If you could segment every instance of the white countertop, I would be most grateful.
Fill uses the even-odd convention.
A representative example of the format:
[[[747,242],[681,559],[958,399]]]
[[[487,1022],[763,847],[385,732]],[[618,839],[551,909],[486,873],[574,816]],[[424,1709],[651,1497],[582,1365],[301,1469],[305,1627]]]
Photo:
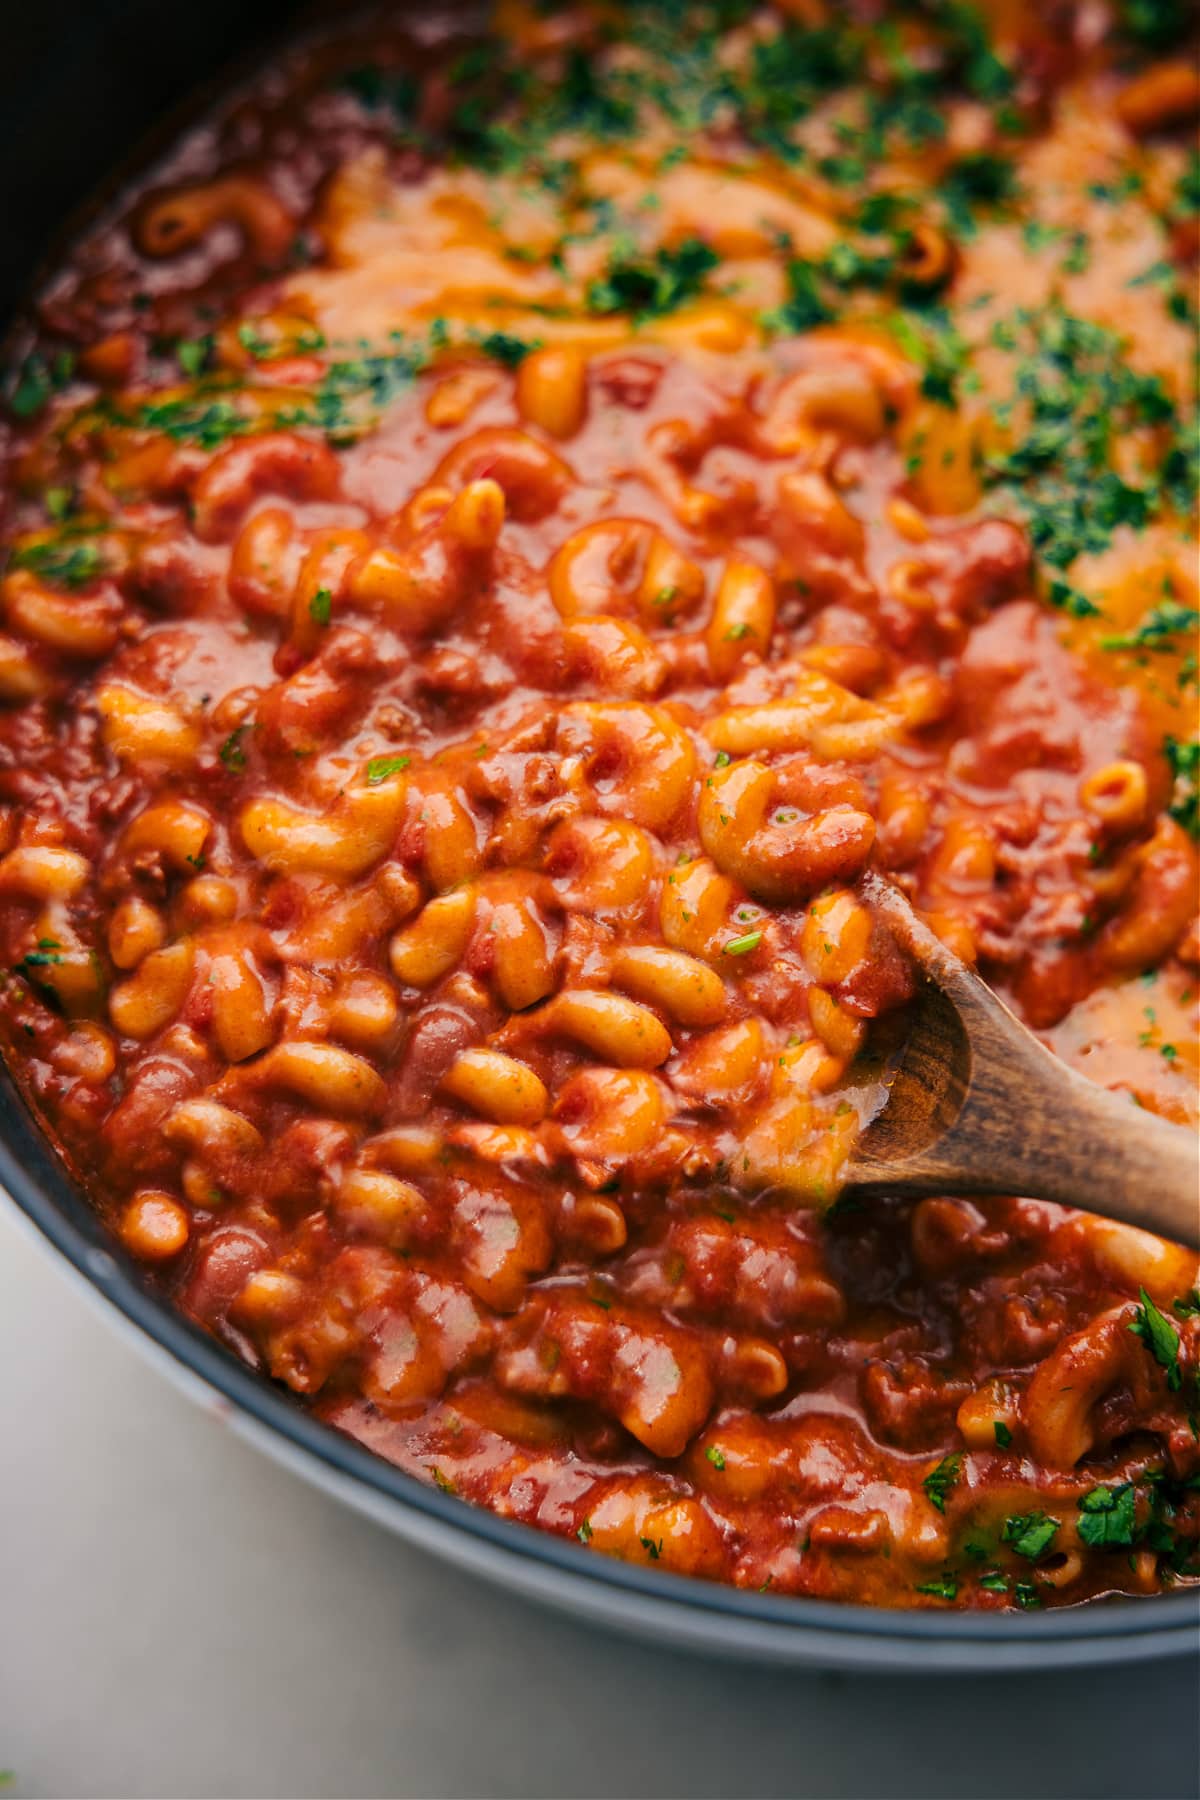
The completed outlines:
[[[427,1559],[276,1467],[185,1400],[118,1337],[0,1202],[0,1767],[16,1775],[3,1800],[26,1796],[443,1797],[462,1796],[848,1796],[961,1800],[1085,1796],[1191,1799],[1200,1755],[1197,1664],[1186,1661],[1074,1674],[915,1681],[759,1671],[657,1652],[566,1623]]]

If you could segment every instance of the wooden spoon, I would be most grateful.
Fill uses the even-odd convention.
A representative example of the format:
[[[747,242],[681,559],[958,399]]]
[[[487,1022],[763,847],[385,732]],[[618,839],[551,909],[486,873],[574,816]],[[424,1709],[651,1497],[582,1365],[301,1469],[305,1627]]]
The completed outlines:
[[[868,874],[859,885],[863,898],[916,964],[922,977],[909,1035],[890,1076],[888,1101],[860,1137],[843,1171],[844,1193],[859,1195],[1015,1195],[1044,1199],[1110,1216],[1194,1248],[1200,1248],[1200,1145],[1194,1132],[1137,1107],[1127,1093],[1114,1093],[1090,1082],[1052,1055],[985,984],[920,921],[901,892],[878,875]]]

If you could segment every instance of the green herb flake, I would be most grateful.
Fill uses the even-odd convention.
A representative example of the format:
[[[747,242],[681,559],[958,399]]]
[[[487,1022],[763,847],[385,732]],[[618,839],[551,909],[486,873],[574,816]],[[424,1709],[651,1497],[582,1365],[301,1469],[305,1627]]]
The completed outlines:
[[[64,960],[63,956],[56,951],[40,948],[26,954],[17,965],[17,969],[38,968],[61,964]]]
[[[1106,650],[1151,651],[1173,650],[1179,634],[1193,635],[1200,626],[1200,611],[1169,598],[1155,606],[1141,621],[1132,633],[1107,636],[1101,639],[1101,647]]]
[[[326,626],[330,624],[332,613],[332,593],[328,588],[319,587],[310,599],[308,609],[310,617],[319,625]]]
[[[721,1450],[715,1445],[710,1445],[705,1452],[707,1460],[719,1471],[724,1471],[726,1464],[725,1457]]]
[[[511,334],[500,331],[495,331],[485,334],[473,335],[471,340],[483,355],[509,368],[516,368],[534,350],[540,346],[537,342],[528,342]]]
[[[1144,1288],[1140,1288],[1141,1303],[1128,1329],[1143,1341],[1155,1360],[1166,1373],[1168,1390],[1178,1392],[1182,1384],[1182,1375],[1179,1365],[1180,1336],[1176,1328],[1157,1307]]]
[[[390,777],[407,769],[411,763],[411,757],[407,755],[375,757],[367,763],[366,778],[368,786],[379,785]]]
[[[247,723],[237,727],[222,744],[218,752],[219,759],[225,768],[235,773],[244,772],[247,766],[247,759],[241,740],[250,727]]]
[[[1082,1497],[1079,1503],[1078,1533],[1084,1543],[1094,1548],[1131,1547],[1135,1540],[1136,1516],[1136,1499],[1132,1482],[1116,1487],[1098,1486]]]
[[[1188,29],[1191,14],[1188,0],[1118,0],[1117,15],[1122,30],[1144,48],[1151,51],[1164,51],[1179,45]]]
[[[251,321],[245,321],[237,327],[237,337],[242,346],[255,361],[261,362],[284,359],[296,355],[309,355],[324,348],[326,341],[323,333],[315,327],[304,328],[294,336],[272,337],[265,334]]]
[[[1169,814],[1195,838],[1200,838],[1200,739],[1182,741],[1168,734],[1163,739],[1163,752],[1173,779],[1173,789],[1168,808]]]
[[[8,397],[9,408],[16,417],[23,420],[31,418],[44,409],[54,393],[66,385],[75,371],[75,353],[63,350],[48,359],[40,353],[32,354],[22,366]]]
[[[14,568],[27,569],[54,585],[69,588],[79,588],[94,580],[106,570],[105,559],[99,547],[94,542],[80,541],[64,534],[56,538],[25,546],[14,552],[11,561]]]
[[[602,316],[625,313],[639,320],[666,315],[701,294],[707,275],[719,264],[717,254],[700,238],[690,237],[673,246],[660,246],[648,254],[619,247],[612,252],[604,274],[589,284],[585,300],[589,312]]]
[[[1030,1561],[1037,1561],[1049,1548],[1060,1527],[1061,1522],[1040,1511],[1034,1511],[1024,1515],[1016,1515],[1006,1519],[1002,1533],[1002,1541],[1010,1546],[1014,1552]]]
[[[956,1576],[948,1573],[931,1581],[917,1585],[916,1592],[948,1601],[956,1600],[958,1592],[958,1582]]]
[[[200,376],[207,367],[213,348],[213,338],[209,335],[191,340],[180,340],[175,346],[175,358],[184,373],[194,379]]]
[[[723,953],[735,956],[740,956],[748,954],[755,950],[761,942],[764,932],[760,929],[746,933],[727,942],[723,947]]]
[[[993,1420],[993,1428],[996,1445],[1002,1449],[1007,1449],[1012,1446],[1013,1439],[1012,1432],[1006,1423],[1002,1420]]]
[[[943,1458],[923,1479],[922,1486],[927,1498],[937,1511],[944,1514],[948,1495],[961,1478],[962,1453],[952,1453]]]
[[[1037,308],[1021,308],[993,328],[993,343],[1015,356],[1013,399],[1022,423],[1011,449],[984,462],[984,482],[1023,513],[1036,552],[1064,586],[1050,593],[1051,602],[1081,613],[1066,572],[1078,556],[1105,551],[1119,526],[1140,530],[1165,506],[1187,506],[1194,492],[1197,448],[1160,377],[1133,368],[1122,336],[1101,324],[1069,314],[1057,300]],[[1113,465],[1114,449],[1121,437],[1145,427],[1154,428],[1164,446],[1158,466],[1126,481]]]
[[[1097,617],[1100,609],[1078,589],[1065,580],[1054,578],[1047,583],[1046,598],[1051,606],[1075,618]]]

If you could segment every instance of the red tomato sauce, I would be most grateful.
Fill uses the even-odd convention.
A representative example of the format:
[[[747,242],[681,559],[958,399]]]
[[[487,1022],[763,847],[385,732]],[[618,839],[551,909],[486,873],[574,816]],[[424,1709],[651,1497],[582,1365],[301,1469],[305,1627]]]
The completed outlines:
[[[608,1553],[750,1588],[902,1606],[1037,1607],[1194,1581],[1200,1520],[1200,1308],[1195,1257],[1133,1229],[1027,1199],[839,1200],[839,1171],[879,1104],[913,976],[855,886],[877,868],[1063,1057],[1151,1111],[1195,1122],[1197,933],[1195,430],[1196,79],[1188,51],[1142,9],[807,5],[542,9],[508,0],[471,35],[452,22],[320,28],[188,134],[78,243],[13,340],[0,451],[0,1023],[9,1068],[75,1174],[147,1277],[238,1355],[390,1461],[470,1501]]]

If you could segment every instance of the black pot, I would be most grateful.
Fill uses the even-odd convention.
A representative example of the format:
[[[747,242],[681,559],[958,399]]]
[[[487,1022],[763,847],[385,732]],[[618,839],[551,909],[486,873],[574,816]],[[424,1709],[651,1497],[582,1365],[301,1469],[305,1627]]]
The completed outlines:
[[[414,1480],[318,1420],[281,1388],[254,1373],[160,1298],[107,1233],[48,1145],[5,1071],[0,1074],[0,1184],[100,1302],[181,1383],[274,1457],[413,1542],[481,1575],[568,1611],[653,1640],[781,1664],[911,1671],[996,1671],[1131,1661],[1195,1650],[1200,1628],[1200,1592],[1011,1615],[883,1610],[756,1594],[630,1566],[494,1516]],[[38,268],[97,199],[177,128],[176,107],[227,70],[268,52],[285,21],[301,9],[280,0],[206,0],[202,10],[148,0],[1,0],[4,54],[0,69],[0,323],[13,319]]]

